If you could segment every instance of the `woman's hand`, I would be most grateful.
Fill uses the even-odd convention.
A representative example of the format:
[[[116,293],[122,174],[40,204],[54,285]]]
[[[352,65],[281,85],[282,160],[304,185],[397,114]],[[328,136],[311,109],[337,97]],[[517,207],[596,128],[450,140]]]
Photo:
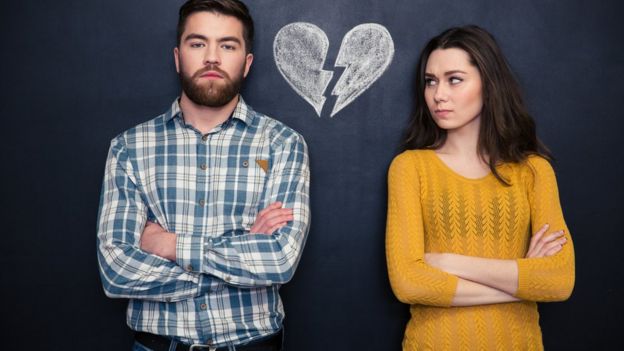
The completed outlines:
[[[564,236],[564,231],[562,230],[546,235],[546,231],[549,229],[549,225],[545,224],[539,231],[535,233],[531,239],[528,251],[525,257],[528,258],[538,258],[551,256],[561,251],[567,240]]]

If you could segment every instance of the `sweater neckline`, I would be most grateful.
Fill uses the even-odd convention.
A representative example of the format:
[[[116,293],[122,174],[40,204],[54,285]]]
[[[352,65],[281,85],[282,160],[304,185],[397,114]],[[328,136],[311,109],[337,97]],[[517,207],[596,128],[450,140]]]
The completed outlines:
[[[435,150],[429,149],[426,152],[430,153],[432,159],[434,159],[436,163],[438,163],[441,168],[454,177],[468,182],[475,183],[484,182],[490,178],[495,177],[491,171],[487,174],[481,177],[476,178],[472,178],[466,177],[458,173],[446,164],[438,155]]]

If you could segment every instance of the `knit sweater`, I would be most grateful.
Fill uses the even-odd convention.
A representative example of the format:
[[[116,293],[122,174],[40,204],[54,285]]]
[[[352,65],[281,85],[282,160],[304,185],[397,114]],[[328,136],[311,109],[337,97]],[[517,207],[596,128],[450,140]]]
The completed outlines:
[[[389,170],[389,190],[386,249],[389,278],[393,291],[399,300],[410,305],[411,317],[404,335],[403,350],[543,350],[536,301],[558,301],[567,299],[571,293],[575,278],[573,245],[562,214],[554,172],[548,161],[538,156],[531,156],[525,162],[501,165],[496,169],[512,186],[505,186],[491,174],[478,179],[465,178],[452,170],[431,150],[414,150],[405,152],[395,158]],[[424,254],[429,252],[450,253],[479,257],[516,260],[518,267],[518,302],[450,308],[459,278],[425,264]],[[562,250],[553,256],[541,258],[525,258],[531,235],[546,223],[550,224],[551,231],[564,229],[567,241]]]

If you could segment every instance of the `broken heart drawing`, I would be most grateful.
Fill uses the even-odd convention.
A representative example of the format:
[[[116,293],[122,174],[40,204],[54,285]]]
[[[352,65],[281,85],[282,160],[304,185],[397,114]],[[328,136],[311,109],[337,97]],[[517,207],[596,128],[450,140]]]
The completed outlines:
[[[329,41],[324,31],[314,24],[302,22],[295,22],[281,28],[275,38],[273,48],[275,61],[279,71],[292,88],[313,107],[319,117],[326,100],[324,94],[333,76],[333,71],[323,70],[329,46]],[[335,63],[335,67],[346,67],[331,93],[337,98],[330,117],[332,117],[357,98],[381,77],[392,61],[394,54],[394,45],[391,35],[384,26],[372,23],[365,23],[352,28],[344,37]]]

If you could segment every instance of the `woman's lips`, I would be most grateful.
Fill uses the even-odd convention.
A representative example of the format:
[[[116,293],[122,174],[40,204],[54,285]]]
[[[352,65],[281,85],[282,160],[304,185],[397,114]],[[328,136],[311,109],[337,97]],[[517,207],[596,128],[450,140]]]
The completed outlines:
[[[442,117],[440,118],[447,117],[452,111],[453,110],[444,109],[436,109],[435,111],[434,109],[434,114],[438,117]]]

